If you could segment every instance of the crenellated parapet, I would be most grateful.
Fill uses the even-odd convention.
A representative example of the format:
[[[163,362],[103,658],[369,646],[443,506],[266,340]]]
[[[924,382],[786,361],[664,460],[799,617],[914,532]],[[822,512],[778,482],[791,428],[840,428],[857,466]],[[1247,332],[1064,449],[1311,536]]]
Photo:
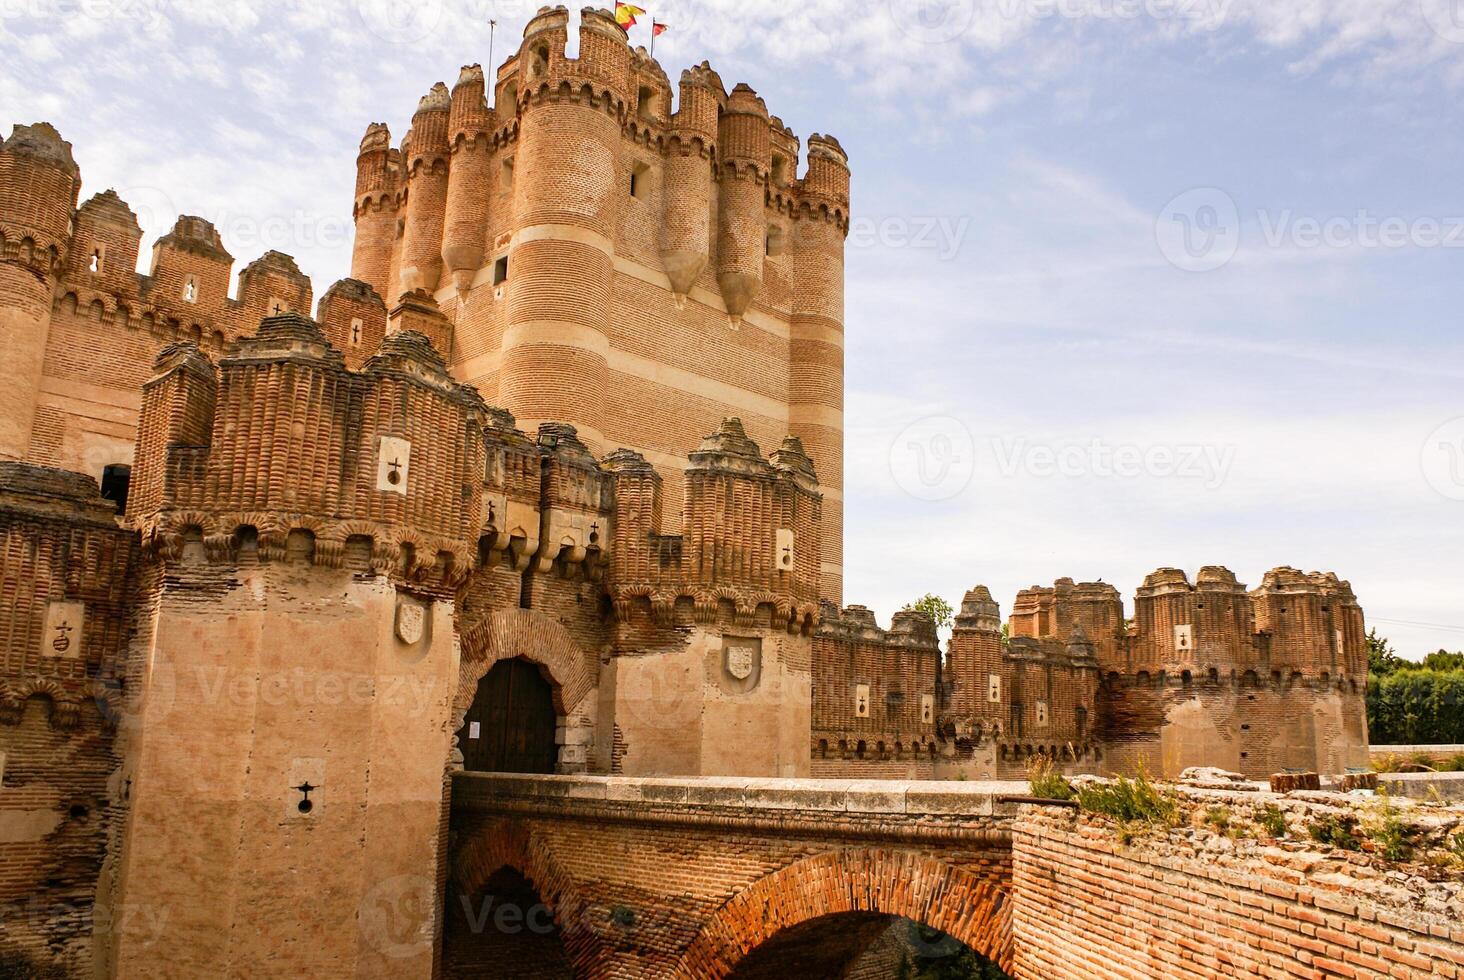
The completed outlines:
[[[422,588],[454,588],[473,569],[480,527],[485,407],[476,392],[453,381],[426,337],[409,331],[390,335],[360,373],[351,371],[314,321],[296,313],[265,318],[256,334],[234,344],[215,369],[191,344],[166,348],[145,388],[138,451],[138,492],[129,503],[128,519],[142,534],[144,546],[168,561],[180,559],[190,539],[199,542],[212,560],[236,561],[244,549],[267,561],[299,556],[332,568],[356,559],[376,574],[391,574]]]
[[[615,527],[608,585],[619,616],[628,620],[642,604],[660,622],[672,622],[678,602],[689,601],[698,622],[710,622],[725,614],[741,624],[764,619],[769,626],[785,625],[792,632],[810,634],[817,619],[821,505],[817,476],[797,440],[789,438],[768,458],[746,434],[739,419],[727,419],[691,456],[686,478],[685,523],[680,535],[660,535],[662,478],[640,454],[623,449],[605,458],[604,466],[614,477]]]
[[[907,611],[896,613],[888,630],[881,629],[871,609],[855,605],[841,610],[826,602],[814,640],[812,738],[815,762],[866,761],[873,763],[933,763],[938,755],[937,724],[942,673],[941,651],[934,623],[923,612]]]
[[[79,474],[14,462],[0,462],[0,575],[7,584],[7,599],[0,611],[0,631],[9,641],[0,653],[0,726],[19,726],[30,699],[43,702],[49,727],[60,732],[75,733],[80,727],[111,730],[121,710],[124,652],[129,632],[130,576],[134,554],[134,536],[116,523],[114,504],[100,497],[96,482]]]
[[[1185,685],[1199,683],[1251,686],[1297,681],[1361,687],[1366,671],[1366,634],[1362,613],[1349,584],[1330,573],[1304,573],[1285,567],[1268,572],[1259,588],[1249,591],[1226,567],[1208,566],[1201,569],[1193,582],[1182,569],[1162,568],[1148,575],[1134,595],[1132,620],[1125,618],[1122,599],[1111,585],[1061,579],[1051,588],[1033,587],[1019,593],[1009,622],[1012,637],[1029,637],[1055,649],[1066,645],[1075,627],[1083,627],[1102,670],[1114,682]]]

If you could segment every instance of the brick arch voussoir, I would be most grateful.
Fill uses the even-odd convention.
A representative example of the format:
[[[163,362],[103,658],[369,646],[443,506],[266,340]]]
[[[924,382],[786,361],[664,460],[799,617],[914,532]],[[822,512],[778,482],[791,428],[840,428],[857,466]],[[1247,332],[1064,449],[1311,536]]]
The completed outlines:
[[[461,650],[460,679],[454,702],[458,723],[471,706],[479,682],[499,661],[521,657],[538,665],[548,676],[554,687],[555,710],[563,717],[594,688],[596,681],[588,665],[590,661],[562,624],[534,610],[510,608],[494,610],[460,632]]]
[[[995,883],[941,861],[902,851],[872,849],[832,851],[806,858],[768,875],[732,897],[714,913],[682,958],[676,976],[680,980],[722,980],[744,957],[783,930],[828,915],[858,912],[873,912],[902,917],[945,932],[1010,972],[1014,961],[1010,903],[1006,891]]]
[[[577,976],[598,976],[605,951],[590,921],[591,907],[582,896],[571,876],[555,858],[546,842],[534,834],[521,822],[503,819],[477,827],[454,854],[451,878],[462,896],[475,897],[495,872],[506,867],[515,870],[528,880],[552,915]]]

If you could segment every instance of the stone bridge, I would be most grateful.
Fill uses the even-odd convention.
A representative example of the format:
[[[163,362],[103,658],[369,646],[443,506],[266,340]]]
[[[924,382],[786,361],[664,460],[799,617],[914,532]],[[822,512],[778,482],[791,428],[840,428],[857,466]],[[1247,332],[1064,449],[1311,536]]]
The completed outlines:
[[[938,929],[1020,978],[1260,977],[1464,977],[1464,933],[1455,892],[1404,895],[1386,875],[1313,853],[1307,844],[1226,846],[1221,835],[1188,829],[1125,841],[1109,826],[1070,807],[1032,804],[1020,783],[626,778],[457,773],[453,776],[450,862],[439,967],[443,976],[631,978],[839,977],[900,918]]]

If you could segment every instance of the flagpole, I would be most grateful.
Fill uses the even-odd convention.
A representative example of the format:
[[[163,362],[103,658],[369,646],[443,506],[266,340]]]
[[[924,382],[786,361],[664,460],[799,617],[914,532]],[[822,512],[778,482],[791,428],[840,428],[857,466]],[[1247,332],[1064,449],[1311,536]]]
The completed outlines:
[[[488,66],[492,82],[496,82],[496,72],[497,66],[493,63],[494,44],[496,32],[496,19],[490,19],[490,48],[488,62]]]

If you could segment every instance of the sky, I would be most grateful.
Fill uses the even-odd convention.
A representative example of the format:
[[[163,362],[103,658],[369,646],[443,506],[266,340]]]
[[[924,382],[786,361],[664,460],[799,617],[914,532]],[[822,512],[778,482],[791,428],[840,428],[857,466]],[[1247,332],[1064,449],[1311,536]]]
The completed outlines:
[[[833,133],[851,156],[854,216],[847,251],[846,602],[871,606],[882,618],[929,591],[955,602],[974,584],[987,584],[1007,612],[1018,589],[1064,577],[1112,582],[1129,598],[1152,569],[1226,564],[1252,587],[1275,565],[1334,571],[1352,582],[1370,622],[1408,658],[1464,641],[1464,68],[1464,0],[642,0],[668,28],[655,53],[670,75],[708,58],[729,86],[746,80],[797,134]],[[87,196],[112,186],[137,210],[149,243],[183,211],[215,220],[239,268],[270,247],[293,254],[321,292],[349,272],[355,149],[368,122],[386,121],[399,139],[421,94],[476,63],[502,62],[538,3],[514,0],[0,0],[0,125],[49,120],[74,144]],[[649,44],[646,17],[631,43]]]

